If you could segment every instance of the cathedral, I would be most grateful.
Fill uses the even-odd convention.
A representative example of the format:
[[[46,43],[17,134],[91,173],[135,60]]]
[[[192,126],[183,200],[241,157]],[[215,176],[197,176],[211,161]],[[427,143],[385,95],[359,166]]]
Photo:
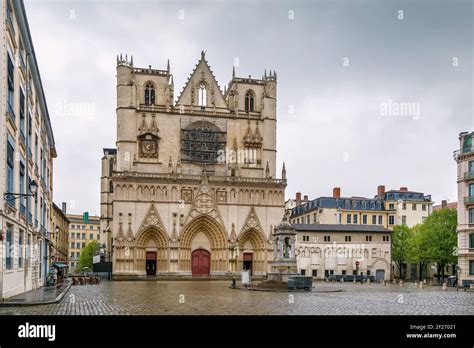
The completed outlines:
[[[164,70],[134,67],[133,57],[117,56],[117,131],[116,148],[105,148],[102,160],[101,191],[101,241],[105,246],[105,253],[113,263],[113,278],[157,276],[222,276],[236,274],[248,268],[254,276],[262,276],[269,272],[273,258],[272,231],[281,221],[284,214],[286,175],[284,163],[279,179],[276,172],[276,72],[265,72],[261,79],[235,76],[235,67],[230,82],[221,90],[203,51],[200,58],[176,100],[174,94],[174,84],[169,62]]]

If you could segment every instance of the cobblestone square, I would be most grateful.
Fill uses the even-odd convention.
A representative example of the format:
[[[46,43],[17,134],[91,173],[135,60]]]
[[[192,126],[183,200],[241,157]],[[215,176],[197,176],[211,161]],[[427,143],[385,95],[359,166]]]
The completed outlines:
[[[0,315],[169,315],[174,314],[197,315],[213,314],[222,315],[365,315],[474,315],[474,292],[457,291],[454,287],[444,291],[439,286],[427,287],[421,289],[415,288],[413,284],[407,284],[402,288],[397,285],[333,283],[315,283],[312,292],[269,292],[229,289],[230,281],[127,281],[121,282],[105,281],[98,285],[72,286],[61,302],[47,305],[7,307],[0,307]]]

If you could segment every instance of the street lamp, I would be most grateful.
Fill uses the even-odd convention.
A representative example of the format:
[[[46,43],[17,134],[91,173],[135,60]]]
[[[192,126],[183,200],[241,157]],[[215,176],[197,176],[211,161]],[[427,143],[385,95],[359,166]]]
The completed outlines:
[[[30,194],[26,193],[27,194],[19,193],[4,192],[4,197],[7,201],[11,201],[14,200],[19,197],[36,196],[38,186],[35,180],[30,180],[29,183],[28,187]]]

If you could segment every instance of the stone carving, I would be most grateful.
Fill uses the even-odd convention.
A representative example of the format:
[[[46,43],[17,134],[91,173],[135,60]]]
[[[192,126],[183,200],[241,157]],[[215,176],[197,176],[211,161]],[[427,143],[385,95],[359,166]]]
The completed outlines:
[[[246,231],[250,229],[254,229],[261,233],[264,233],[263,228],[260,222],[254,207],[252,206],[247,216],[246,220],[241,229],[240,235],[241,235]]]
[[[150,227],[154,227],[163,230],[161,231],[166,231],[164,225],[160,216],[153,202],[152,202],[149,209],[148,210],[139,229],[138,228],[138,233],[140,233]]]

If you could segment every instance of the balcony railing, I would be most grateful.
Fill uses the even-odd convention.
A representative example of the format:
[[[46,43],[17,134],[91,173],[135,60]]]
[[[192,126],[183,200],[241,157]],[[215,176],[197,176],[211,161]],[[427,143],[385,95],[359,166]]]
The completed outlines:
[[[466,171],[464,174],[464,179],[473,179],[474,177],[474,171]]]
[[[20,214],[25,215],[26,213],[26,208],[24,204],[22,203],[20,203]]]
[[[474,204],[474,196],[465,196],[464,198],[464,202],[467,204]]]

